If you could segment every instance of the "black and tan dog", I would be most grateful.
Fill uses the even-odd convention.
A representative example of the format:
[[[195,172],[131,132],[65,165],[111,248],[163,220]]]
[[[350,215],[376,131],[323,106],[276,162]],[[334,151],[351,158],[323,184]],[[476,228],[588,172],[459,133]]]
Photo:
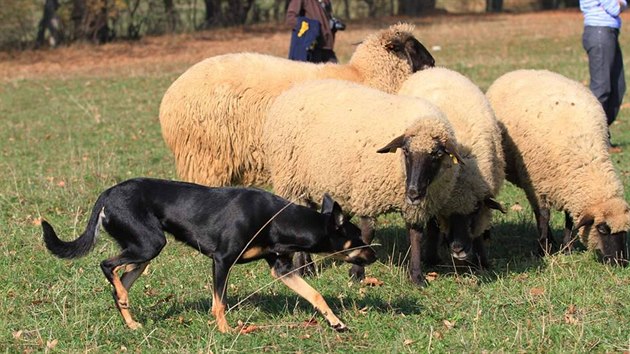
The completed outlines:
[[[338,204],[325,194],[321,213],[305,207],[296,205],[265,191],[245,188],[210,188],[194,184],[152,179],[131,179],[102,192],[95,204],[85,232],[74,241],[66,242],[59,239],[49,222],[42,221],[45,245],[56,257],[73,258],[84,256],[94,247],[100,225],[118,242],[122,249],[120,254],[101,262],[102,271],[113,286],[115,303],[128,327],[134,329],[142,326],[132,318],[129,309],[128,290],[154,257],[158,255],[167,242],[164,232],[170,233],[177,239],[213,259],[213,282],[214,288],[212,311],[220,331],[226,333],[230,328],[225,318],[227,280],[229,269],[233,264],[265,259],[271,267],[271,274],[308,301],[317,308],[335,330],[345,330],[346,326],[334,314],[321,295],[292,270],[292,254],[297,251],[321,253],[338,253],[336,257],[351,263],[365,265],[376,261],[375,252],[361,240],[360,231],[355,225],[345,220]]]

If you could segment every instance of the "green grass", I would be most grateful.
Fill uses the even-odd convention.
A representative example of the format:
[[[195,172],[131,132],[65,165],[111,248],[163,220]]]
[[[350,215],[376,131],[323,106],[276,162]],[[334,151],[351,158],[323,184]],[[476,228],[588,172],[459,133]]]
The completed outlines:
[[[233,268],[229,284],[229,304],[234,305],[250,297],[229,311],[227,318],[233,327],[240,321],[261,327],[258,331],[244,335],[218,333],[209,311],[211,304],[211,261],[193,250],[171,241],[130,292],[132,312],[145,328],[131,332],[124,325],[112,301],[109,286],[97,264],[118,251],[109,237],[102,237],[90,256],[67,262],[52,257],[43,246],[37,219],[45,216],[65,239],[74,238],[83,231],[90,208],[101,190],[132,176],[176,178],[173,159],[161,138],[157,116],[160,98],[178,72],[155,73],[132,76],[50,78],[4,81],[0,86],[0,349],[9,352],[47,351],[72,352],[357,352],[479,352],[483,351],[530,352],[620,352],[630,350],[630,270],[600,265],[589,252],[540,259],[532,256],[534,238],[533,216],[522,193],[508,184],[498,199],[509,208],[519,202],[524,210],[497,216],[494,235],[489,247],[493,269],[480,273],[444,266],[432,269],[440,274],[427,289],[416,289],[407,280],[406,266],[408,246],[401,220],[393,214],[379,219],[379,262],[368,268],[368,274],[385,282],[381,287],[363,287],[347,280],[348,265],[319,258],[320,275],[308,279],[353,331],[337,335],[308,303],[272,279],[263,261]],[[439,63],[463,72],[484,88],[504,72],[522,67],[548,68],[583,82],[589,76],[579,37],[579,19],[570,23],[570,29],[558,34],[543,25],[513,18],[510,23],[494,17],[450,28],[459,18],[417,27],[426,44],[443,46],[436,54]],[[624,109],[612,129],[614,140],[628,151],[630,110]],[[629,153],[613,155],[620,174],[628,190]],[[560,213],[554,213],[553,226],[558,233],[562,223]],[[510,30],[497,37],[495,29],[503,26]],[[622,36],[622,47],[630,48],[630,38]],[[313,317],[318,325],[303,326]],[[549,28],[555,28],[557,20],[550,20]],[[465,36],[472,29],[478,29],[475,35]],[[342,59],[349,54],[340,49]]]

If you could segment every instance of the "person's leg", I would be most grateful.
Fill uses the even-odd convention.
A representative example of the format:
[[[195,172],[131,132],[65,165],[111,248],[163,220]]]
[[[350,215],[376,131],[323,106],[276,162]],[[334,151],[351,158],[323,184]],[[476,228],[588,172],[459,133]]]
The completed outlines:
[[[606,114],[608,124],[613,123],[615,111],[610,108],[609,102],[612,90],[611,75],[615,59],[616,45],[616,37],[614,32],[610,28],[604,27],[596,27],[586,26],[583,35],[583,45],[588,55],[589,60],[590,88],[593,93],[601,103]]]
[[[609,109],[615,120],[618,115],[626,89],[625,77],[622,54],[618,39],[618,32],[615,32],[615,38],[616,46],[614,59],[611,74],[611,96],[609,102]]]

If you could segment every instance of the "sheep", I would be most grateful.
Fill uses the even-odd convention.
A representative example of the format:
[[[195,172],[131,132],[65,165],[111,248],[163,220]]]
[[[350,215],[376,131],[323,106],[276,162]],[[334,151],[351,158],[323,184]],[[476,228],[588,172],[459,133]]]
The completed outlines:
[[[317,64],[301,62],[254,53],[243,53],[229,54],[208,58],[194,65],[175,80],[166,92],[161,102],[159,116],[164,140],[174,154],[179,177],[188,181],[214,186],[234,184],[255,185],[265,185],[268,177],[263,164],[265,152],[261,147],[260,136],[265,115],[274,98],[293,83],[320,78],[335,78],[357,82],[388,92],[395,93],[404,79],[414,72],[434,65],[434,59],[424,46],[412,35],[414,27],[408,24],[397,24],[367,37],[356,49],[348,64]]]
[[[565,227],[563,241],[566,247],[570,249],[572,241],[573,220],[579,220],[575,227],[583,244],[596,253],[601,261],[627,264],[626,234],[630,226],[630,209],[624,198],[623,186],[615,171],[608,150],[608,131],[605,114],[601,105],[589,90],[581,84],[558,74],[543,70],[517,70],[503,75],[494,82],[486,93],[502,129],[504,151],[506,159],[506,179],[524,190],[536,217],[540,250],[543,254],[550,252],[553,245],[549,227],[550,207],[565,212]]]
[[[442,110],[454,130],[458,145],[458,150],[464,162],[452,193],[439,212],[437,219],[449,243],[452,256],[457,260],[472,260],[476,253],[481,267],[487,267],[488,263],[480,236],[490,228],[491,208],[503,211],[502,206],[492,199],[499,193],[505,177],[504,171],[505,162],[501,145],[501,133],[494,114],[484,93],[469,79],[457,72],[444,68],[435,67],[415,73],[406,80],[401,87],[398,94],[424,98]],[[426,263],[438,263],[437,241],[431,232],[427,232],[428,242],[423,249],[427,256],[423,257]],[[471,252],[474,241],[477,252]]]
[[[263,143],[271,183],[276,193],[290,200],[312,204],[313,198],[325,191],[335,198],[347,212],[361,217],[362,238],[367,239],[365,224],[380,214],[391,212],[401,212],[408,228],[411,247],[410,277],[419,286],[427,285],[420,266],[420,242],[423,235],[422,226],[441,208],[453,189],[459,172],[457,144],[451,126],[438,108],[422,99],[392,95],[351,82],[336,80],[316,80],[295,85],[280,95],[271,106],[263,130]],[[356,266],[350,272],[359,279],[364,276],[364,268]],[[401,160],[384,154],[401,148]]]

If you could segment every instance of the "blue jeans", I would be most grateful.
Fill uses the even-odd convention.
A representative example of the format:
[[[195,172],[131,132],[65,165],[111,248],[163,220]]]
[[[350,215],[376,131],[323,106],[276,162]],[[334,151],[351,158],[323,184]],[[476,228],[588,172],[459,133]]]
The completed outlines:
[[[587,53],[589,58],[590,88],[602,105],[607,117],[607,123],[610,125],[615,119],[620,109],[621,104],[626,88],[622,55],[618,40],[619,30],[608,27],[585,26],[583,34],[583,46]]]

